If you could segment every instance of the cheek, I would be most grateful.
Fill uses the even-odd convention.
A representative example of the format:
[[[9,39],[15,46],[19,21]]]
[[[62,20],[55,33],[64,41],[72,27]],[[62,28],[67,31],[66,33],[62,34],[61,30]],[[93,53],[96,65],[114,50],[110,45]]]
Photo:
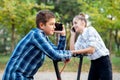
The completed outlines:
[[[83,30],[82,26],[78,25],[80,26],[76,27],[76,32],[79,32]]]
[[[82,29],[83,24],[82,26],[81,22],[78,23],[78,28],[81,29]]]
[[[76,32],[79,32],[80,30],[80,28],[78,26],[76,29]]]

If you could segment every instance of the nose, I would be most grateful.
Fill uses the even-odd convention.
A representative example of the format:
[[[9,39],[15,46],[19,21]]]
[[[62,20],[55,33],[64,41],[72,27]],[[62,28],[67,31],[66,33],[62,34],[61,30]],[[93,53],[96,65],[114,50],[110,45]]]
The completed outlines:
[[[55,23],[53,27],[55,29],[56,28]]]

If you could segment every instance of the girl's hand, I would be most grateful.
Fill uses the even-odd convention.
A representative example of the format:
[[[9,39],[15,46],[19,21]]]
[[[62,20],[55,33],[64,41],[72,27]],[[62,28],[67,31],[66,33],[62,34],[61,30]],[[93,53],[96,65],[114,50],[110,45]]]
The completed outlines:
[[[71,37],[72,35],[75,36],[76,32],[75,33],[75,28],[73,26],[70,31],[71,33]]]

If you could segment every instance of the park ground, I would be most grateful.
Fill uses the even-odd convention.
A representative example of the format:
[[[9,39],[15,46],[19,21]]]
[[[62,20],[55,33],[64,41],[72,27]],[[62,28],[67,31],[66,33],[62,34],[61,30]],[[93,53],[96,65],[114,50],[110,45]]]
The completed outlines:
[[[37,72],[35,76],[34,75],[34,80],[57,80],[55,72]],[[62,78],[62,80],[77,80],[77,73],[75,72],[62,72],[61,76]],[[81,75],[81,79],[79,80],[87,80],[88,74],[87,72],[82,72]],[[113,80],[120,80],[120,73],[113,73]],[[2,78],[3,72],[0,72],[0,80],[2,80]]]
[[[56,75],[54,71],[54,68],[52,62],[48,57],[47,59],[46,59],[44,64],[36,74],[34,77],[34,80],[57,80]],[[79,60],[79,58],[72,58],[70,62],[70,63],[67,64],[61,75],[62,79],[63,80],[77,80],[77,71]],[[120,57],[111,56],[111,59],[113,67],[112,66],[113,70],[113,80],[120,80]],[[90,65],[90,61],[86,58],[84,58],[82,67],[81,78],[80,80],[87,80],[88,76],[89,69]],[[2,80],[2,78],[3,72],[7,62],[9,59],[10,55],[5,55],[7,56],[1,55],[0,56],[0,80]],[[63,63],[59,63],[59,66],[60,70],[62,69],[64,65]]]

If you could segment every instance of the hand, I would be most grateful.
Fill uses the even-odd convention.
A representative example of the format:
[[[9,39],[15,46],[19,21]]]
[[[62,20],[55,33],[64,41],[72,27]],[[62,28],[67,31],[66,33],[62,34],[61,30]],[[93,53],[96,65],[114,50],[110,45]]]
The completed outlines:
[[[75,35],[76,34],[75,29],[73,26],[71,29],[71,35]]]
[[[70,59],[67,59],[63,62],[66,63],[70,62]]]
[[[62,36],[66,36],[66,32],[63,24],[63,30],[61,31],[53,31],[56,33],[60,34]]]
[[[75,28],[73,27],[72,26],[71,31],[75,32]]]

